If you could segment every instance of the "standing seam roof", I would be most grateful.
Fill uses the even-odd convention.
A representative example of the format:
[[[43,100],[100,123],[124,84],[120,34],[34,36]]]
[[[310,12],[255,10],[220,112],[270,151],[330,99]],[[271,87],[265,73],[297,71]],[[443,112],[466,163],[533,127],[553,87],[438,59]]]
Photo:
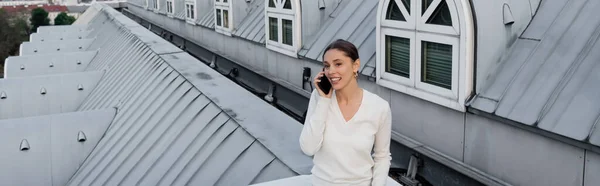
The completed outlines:
[[[375,31],[376,27],[376,18],[378,1],[347,1],[340,5],[343,9],[335,13],[339,13],[326,22],[324,27],[317,33],[315,38],[311,41],[307,42],[305,46],[300,50],[299,55],[317,61],[322,61],[322,54],[327,45],[337,39],[345,39],[355,44],[359,51],[359,55],[362,60],[361,69],[361,74],[369,76],[375,77],[375,71],[376,35]]]
[[[249,6],[252,8],[233,33],[233,35],[247,40],[263,44],[265,44],[265,8],[264,1],[255,1]]]
[[[593,51],[600,51],[600,44],[598,40],[600,36],[600,15],[596,13],[600,6],[600,1],[570,1],[548,0],[541,3],[539,10],[528,27],[520,38],[514,43],[502,65],[495,74],[495,78],[479,93],[470,106],[491,114],[587,143],[600,147],[600,132],[597,126],[600,116],[600,96],[600,88],[596,85],[600,78],[600,53]]]
[[[95,39],[86,50],[98,51],[85,71],[107,70],[103,77],[90,94],[76,110],[83,111],[115,107],[117,111],[115,118],[102,139],[70,180],[68,185],[131,185],[135,184],[148,185],[164,184],[221,185],[246,185],[308,173],[312,164],[310,157],[303,155],[298,146],[289,146],[296,143],[302,126],[287,115],[278,111],[211,69],[205,66],[192,57],[161,38],[129,20],[113,9],[104,8],[87,24],[94,30],[90,33]],[[256,109],[264,111],[271,109],[268,115],[256,113]],[[242,106],[240,100],[244,100],[253,107]],[[106,7],[102,4],[95,4],[96,7]]]

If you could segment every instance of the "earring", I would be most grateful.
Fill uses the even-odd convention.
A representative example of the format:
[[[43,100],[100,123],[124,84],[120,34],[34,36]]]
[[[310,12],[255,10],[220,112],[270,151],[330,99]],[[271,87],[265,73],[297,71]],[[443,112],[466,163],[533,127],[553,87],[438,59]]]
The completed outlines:
[[[358,77],[358,73],[356,72],[354,72],[354,77],[357,78]]]

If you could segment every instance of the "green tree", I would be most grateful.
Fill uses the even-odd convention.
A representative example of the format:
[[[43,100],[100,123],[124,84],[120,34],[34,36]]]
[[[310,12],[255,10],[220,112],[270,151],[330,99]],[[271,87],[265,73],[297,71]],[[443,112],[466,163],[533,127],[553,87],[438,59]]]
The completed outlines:
[[[60,12],[54,20],[54,25],[71,25],[76,20],[75,17],[67,15],[68,14],[64,12]]]
[[[48,17],[48,12],[46,11],[42,8],[36,8],[32,10],[30,20],[32,28],[32,32],[36,32],[38,27],[41,26],[50,25],[50,20]]]
[[[23,41],[27,41],[29,36],[29,27],[26,21],[23,17],[16,15],[10,15],[6,13],[3,9],[0,9],[0,77],[2,77],[3,68],[5,60],[8,56],[17,55],[19,51],[19,46]]]

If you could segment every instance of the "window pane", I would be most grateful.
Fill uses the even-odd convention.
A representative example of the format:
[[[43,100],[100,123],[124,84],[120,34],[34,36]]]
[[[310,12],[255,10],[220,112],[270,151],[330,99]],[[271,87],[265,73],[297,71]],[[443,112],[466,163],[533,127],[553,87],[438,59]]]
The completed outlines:
[[[269,5],[268,6],[270,7],[275,8],[275,5],[274,0],[267,0],[269,1]]]
[[[423,16],[424,13],[434,0],[422,0],[422,8],[421,12]]]
[[[189,7],[189,6],[190,5],[186,4],[186,17],[189,17],[190,13],[189,9],[190,11]]]
[[[223,10],[223,27],[228,28],[229,28],[228,21],[228,10]]]
[[[282,24],[283,28],[282,29],[283,33],[282,35],[283,43],[288,45],[293,46],[293,28],[292,21],[290,20],[282,19]]]
[[[451,90],[452,80],[452,45],[442,44],[422,41],[422,60],[421,81],[427,83]]]
[[[433,24],[443,25],[448,26],[452,26],[452,20],[450,14],[449,8],[445,0],[443,0],[438,6],[429,18],[426,23]]]
[[[229,1],[227,0],[223,0],[224,3],[227,3]]]
[[[386,19],[393,20],[402,21],[406,21],[406,20],[402,14],[400,10],[394,0],[391,0],[388,6],[386,17]]]
[[[391,36],[386,36],[386,67],[385,71],[393,74],[408,78],[410,77],[410,39]]]
[[[191,19],[195,19],[195,17],[194,13],[195,13],[194,9],[194,5],[190,5],[190,10],[191,8],[190,13],[191,11],[191,17],[190,15]]]
[[[285,0],[284,7],[282,8],[287,9],[291,9],[291,0]]]
[[[217,26],[221,26],[221,11],[220,9],[216,9],[216,22]]]
[[[273,41],[278,41],[278,27],[277,18],[275,18],[269,17],[269,39]]]
[[[410,6],[410,0],[402,0],[402,2],[408,12],[409,15],[410,13],[410,9],[411,11]]]

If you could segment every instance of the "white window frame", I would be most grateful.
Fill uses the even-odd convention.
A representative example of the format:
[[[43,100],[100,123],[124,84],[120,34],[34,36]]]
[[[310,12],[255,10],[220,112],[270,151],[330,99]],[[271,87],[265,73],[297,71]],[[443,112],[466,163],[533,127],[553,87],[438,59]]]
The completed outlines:
[[[286,1],[290,1],[291,9],[284,9],[285,0],[274,0],[275,8],[269,6],[269,0],[265,4],[265,32],[266,40],[265,38],[266,47],[271,50],[296,58],[301,45],[301,25],[301,21],[300,4],[298,0],[288,0]],[[290,20],[292,21],[292,45],[288,45],[283,43],[283,19]],[[269,18],[273,18],[277,19],[278,34],[278,40],[274,41],[270,40],[270,23]]]
[[[222,34],[230,36],[233,29],[233,13],[231,10],[233,9],[232,4],[232,0],[227,0],[227,2],[226,3],[221,0],[213,0],[215,4],[214,7],[213,13],[215,18],[215,31]],[[225,9],[228,13],[227,22],[228,20],[228,27],[224,27],[223,25],[224,21],[223,16],[224,18],[224,14],[223,12]],[[221,9],[221,16],[220,21],[221,19],[220,27],[217,23],[217,9]]]
[[[173,18],[175,4],[174,6],[174,0],[166,0],[166,8],[167,16],[171,18]]]
[[[184,10],[185,8],[185,16],[186,22],[190,24],[195,25],[196,23],[195,24],[198,14],[197,16],[197,12],[196,1],[186,0],[185,3]],[[188,5],[190,6],[189,11],[188,10]],[[190,16],[194,15],[193,16],[193,17]]]
[[[156,13],[158,13],[158,11],[160,7],[159,0],[152,0],[154,4],[153,5],[153,11]]]
[[[465,78],[473,77],[462,73],[468,73],[465,51],[466,46],[460,31],[460,23],[457,6],[455,0],[448,0],[448,6],[452,19],[452,26],[446,26],[429,24],[425,24],[428,18],[439,4],[443,0],[434,0],[421,19],[421,0],[411,0],[411,15],[409,15],[401,0],[395,1],[407,22],[390,20],[386,20],[386,16],[388,5],[392,0],[381,0],[379,7],[380,12],[377,17],[377,66],[376,81],[379,85],[413,96],[423,99],[457,110],[464,112],[465,110],[464,101],[466,92],[461,89],[467,89],[463,83],[468,82]],[[452,78],[451,89],[447,89],[430,84],[421,81],[422,57],[422,41],[451,45],[452,47]],[[386,72],[385,68],[386,62],[386,36],[400,37],[410,39],[410,73],[409,78]]]

